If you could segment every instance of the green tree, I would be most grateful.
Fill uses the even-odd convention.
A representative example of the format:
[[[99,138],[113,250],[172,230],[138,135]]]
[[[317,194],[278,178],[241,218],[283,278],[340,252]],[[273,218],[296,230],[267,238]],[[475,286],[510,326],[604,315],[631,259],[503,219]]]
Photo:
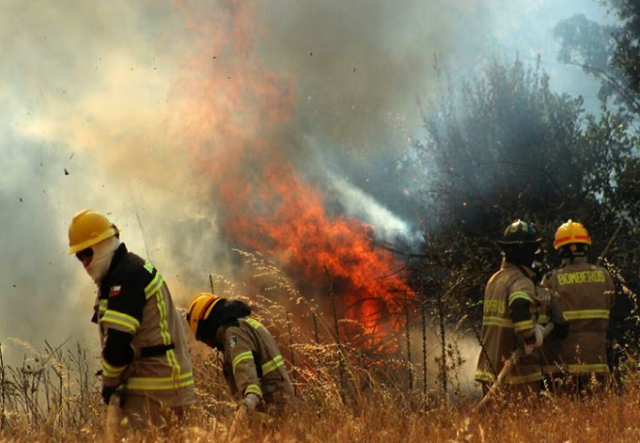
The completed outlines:
[[[592,252],[600,254],[620,223],[625,222],[625,229],[618,232],[625,237],[625,248],[612,248],[608,254],[626,275],[628,284],[637,288],[637,278],[632,282],[632,265],[639,251],[637,237],[632,235],[640,215],[636,187],[638,164],[635,137],[628,135],[632,120],[628,114],[604,112],[599,116],[585,115],[582,99],[551,91],[549,77],[537,67],[526,67],[517,59],[510,67],[495,61],[490,63],[479,77],[459,86],[443,84],[436,99],[424,108],[424,126],[429,136],[418,145],[422,167],[428,172],[424,193],[424,220],[427,242],[427,260],[422,273],[428,291],[451,294],[454,307],[466,313],[482,299],[482,288],[489,275],[497,269],[500,259],[499,251],[495,243],[507,225],[518,218],[535,223],[550,252],[555,228],[570,218],[585,223],[593,237]],[[549,253],[549,258],[554,266],[555,254]]]
[[[613,56],[610,63],[612,67],[620,70],[623,74],[626,81],[627,88],[632,92],[635,106],[633,108],[638,114],[640,109],[640,70],[640,3],[636,0],[606,0],[611,8],[611,12],[617,16],[619,24],[611,34],[615,40],[615,47],[613,52]]]
[[[598,23],[578,15],[562,21],[555,27],[555,34],[561,43],[560,60],[566,63],[577,64],[601,81],[600,98],[602,105],[602,114],[599,121],[592,120],[590,126],[595,136],[589,138],[590,142],[610,145],[606,166],[610,172],[610,180],[604,183],[600,194],[604,211],[595,215],[610,214],[622,228],[614,248],[608,256],[612,264],[611,268],[623,294],[631,294],[627,297],[621,295],[613,313],[616,318],[627,317],[630,311],[637,318],[637,313],[632,310],[639,285],[638,279],[639,269],[640,247],[638,239],[640,235],[640,172],[639,161],[640,151],[638,147],[640,108],[640,17],[640,2],[633,0],[603,0],[609,8],[608,24]],[[635,343],[639,341],[638,327],[633,327]],[[612,105],[618,106],[616,112],[609,111]],[[627,286],[631,291],[622,291]]]
[[[623,103],[631,109],[637,108],[634,98],[626,86],[626,80],[622,71],[610,63],[615,52],[617,28],[612,25],[604,25],[588,19],[581,14],[560,21],[554,28],[554,36],[560,43],[558,59],[562,63],[575,65],[581,67],[584,71],[600,80],[601,85],[598,97],[602,103],[606,103],[612,97],[615,103]]]

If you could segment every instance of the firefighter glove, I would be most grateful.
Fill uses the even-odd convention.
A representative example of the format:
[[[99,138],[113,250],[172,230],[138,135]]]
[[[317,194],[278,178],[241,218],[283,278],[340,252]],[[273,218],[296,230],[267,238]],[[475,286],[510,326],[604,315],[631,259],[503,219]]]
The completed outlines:
[[[244,398],[241,405],[242,408],[246,408],[246,411],[250,413],[254,411],[255,411],[261,400],[259,396],[253,393],[248,393]]]
[[[533,350],[542,346],[544,338],[544,326],[537,324],[534,326],[532,335],[524,341],[524,350],[526,355],[530,354]]]
[[[101,394],[106,405],[109,405],[109,402],[112,395],[116,392],[117,388],[116,386],[109,386],[103,385]]]

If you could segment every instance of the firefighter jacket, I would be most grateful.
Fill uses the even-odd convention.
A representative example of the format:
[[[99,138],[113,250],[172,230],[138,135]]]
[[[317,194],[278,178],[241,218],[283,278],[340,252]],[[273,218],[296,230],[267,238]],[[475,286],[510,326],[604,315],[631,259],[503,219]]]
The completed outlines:
[[[475,377],[476,381],[484,383],[493,383],[507,361],[520,344],[521,339],[531,335],[536,317],[539,304],[536,297],[535,285],[530,276],[526,274],[526,270],[503,260],[500,270],[491,277],[487,284],[484,297],[482,329],[482,347]],[[506,384],[522,384],[539,382],[542,378],[537,351],[525,356],[518,361],[514,368],[505,379]]]
[[[103,385],[108,386],[120,386],[123,391],[143,395],[171,407],[182,406],[195,403],[193,374],[182,321],[175,308],[168,288],[162,276],[151,263],[128,251],[122,243],[115,252],[108,271],[100,284],[93,321],[99,324],[102,347],[102,363]]]
[[[559,293],[564,314],[570,325],[568,337],[562,343],[560,356],[569,374],[581,374],[590,373],[603,374],[609,372],[606,354],[606,344],[610,312],[614,298],[614,284],[608,272],[602,267],[588,263],[585,257],[577,257],[572,259],[564,259],[559,267],[551,272],[544,282],[546,286]]]
[[[553,323],[555,327],[551,334],[545,338],[542,346],[539,350],[540,358],[540,362],[543,374],[549,374],[562,372],[563,368],[560,362],[560,354],[562,341],[566,336],[566,332],[568,328],[567,320],[564,316],[561,305],[560,298],[558,293],[542,285],[536,285],[536,297],[539,303],[539,313],[537,323],[545,327],[548,323]],[[561,334],[557,333],[562,329],[565,329]]]
[[[274,338],[264,326],[252,317],[239,318],[235,324],[221,326],[216,333],[216,342],[222,344],[222,350],[224,355],[223,372],[231,394],[240,397],[253,393],[261,397],[269,410],[277,414],[294,405],[295,394],[285,366],[283,357],[280,352]]]

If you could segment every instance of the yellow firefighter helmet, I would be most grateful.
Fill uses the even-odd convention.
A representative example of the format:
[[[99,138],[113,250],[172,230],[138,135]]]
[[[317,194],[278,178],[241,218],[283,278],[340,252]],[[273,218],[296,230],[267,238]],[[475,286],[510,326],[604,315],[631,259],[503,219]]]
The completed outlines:
[[[557,250],[564,246],[569,244],[580,243],[588,245],[591,245],[591,240],[587,230],[580,222],[574,222],[570,219],[565,223],[563,224],[556,230],[554,244],[554,248]]]
[[[74,215],[68,230],[69,244],[69,250],[66,252],[70,255],[95,245],[100,242],[118,234],[118,229],[103,215],[92,210],[84,210]]]
[[[209,293],[200,293],[194,297],[190,305],[187,315],[187,320],[190,328],[196,337],[198,337],[198,325],[201,320],[206,320],[212,312],[214,307],[221,299]]]

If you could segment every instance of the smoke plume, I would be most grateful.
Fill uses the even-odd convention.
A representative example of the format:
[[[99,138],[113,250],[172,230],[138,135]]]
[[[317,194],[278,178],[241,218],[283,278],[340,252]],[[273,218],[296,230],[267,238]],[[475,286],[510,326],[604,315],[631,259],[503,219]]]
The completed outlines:
[[[84,2],[79,0],[43,1],[4,0],[0,6],[0,214],[5,233],[2,237],[0,338],[17,337],[34,343],[86,337],[95,290],[75,259],[65,255],[67,226],[74,213],[88,207],[105,213],[122,229],[122,238],[133,251],[151,259],[166,277],[180,305],[187,303],[194,291],[208,289],[209,273],[237,275],[238,264],[231,247],[254,249],[273,257],[298,279],[313,279],[325,265],[355,299],[361,291],[409,290],[401,277],[392,275],[398,266],[395,258],[372,247],[371,234],[387,232],[415,235],[415,222],[403,193],[410,179],[398,173],[397,164],[419,134],[418,96],[429,93],[435,84],[434,55],[438,54],[439,68],[452,75],[468,72],[485,58],[496,14],[505,1],[447,1],[331,0],[322,2],[281,0],[267,2],[226,0],[206,2],[192,0]],[[390,303],[382,311],[394,311]]]

